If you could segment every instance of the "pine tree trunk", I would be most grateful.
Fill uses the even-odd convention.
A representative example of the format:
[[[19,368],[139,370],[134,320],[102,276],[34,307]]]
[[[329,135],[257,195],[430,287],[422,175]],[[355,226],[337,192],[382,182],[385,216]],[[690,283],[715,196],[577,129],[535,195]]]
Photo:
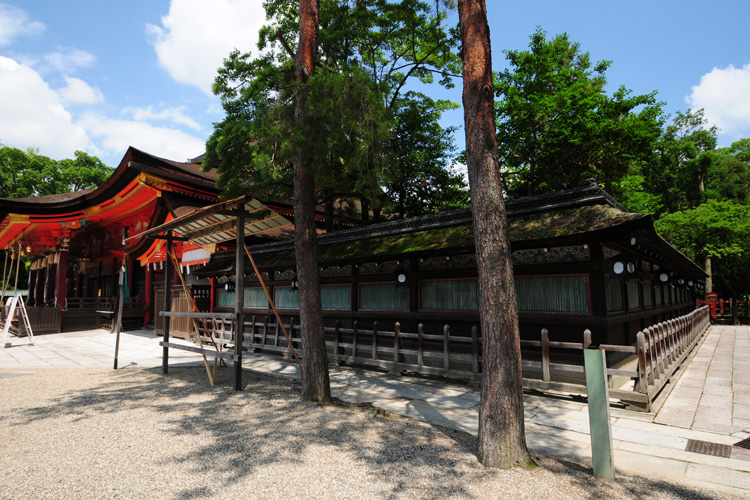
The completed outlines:
[[[298,150],[294,163],[294,203],[295,225],[295,248],[299,295],[300,324],[302,337],[302,400],[309,401],[331,402],[331,396],[319,280],[315,220],[315,186],[314,175],[309,167],[308,151],[305,148]],[[314,72],[318,40],[319,21],[318,16],[319,0],[300,0],[300,36],[298,49],[295,59],[295,68],[297,83],[303,86]],[[306,93],[303,89],[297,93],[294,116],[295,125],[304,122],[306,111]]]
[[[466,138],[466,155],[469,178],[479,280],[479,309],[483,342],[483,355],[481,401],[479,419],[479,440],[478,459],[487,467],[509,468],[514,466],[531,467],[536,466],[527,451],[525,436],[519,326],[507,224],[499,168],[495,130],[490,41],[485,2],[481,0],[458,0],[462,42],[463,72],[463,98]]]

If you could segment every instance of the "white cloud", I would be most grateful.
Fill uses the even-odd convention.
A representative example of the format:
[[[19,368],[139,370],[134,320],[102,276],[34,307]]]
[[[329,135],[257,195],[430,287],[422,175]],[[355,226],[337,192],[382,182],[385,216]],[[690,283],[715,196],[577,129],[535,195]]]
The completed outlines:
[[[175,80],[197,86],[207,94],[211,95],[211,87],[218,69],[232,50],[236,48],[244,52],[257,50],[258,31],[265,21],[265,12],[260,1],[234,0],[214,0],[210,2],[203,0],[172,0],[169,12],[161,21],[163,26],[147,25],[146,32],[151,37],[160,63]]]
[[[0,4],[0,46],[8,45],[14,41],[14,39],[20,36],[31,36],[39,34],[45,30],[45,25],[40,22],[30,21],[26,13],[21,9],[5,4]]]
[[[52,90],[36,70],[0,55],[0,144],[21,149],[32,147],[38,148],[41,154],[57,159],[71,158],[76,150],[83,150],[99,156],[109,164],[116,164],[130,145],[159,156],[180,161],[197,156],[205,150],[205,139],[200,139],[175,129],[155,126],[141,120],[164,113],[167,119],[174,121],[183,117],[189,125],[190,121],[181,108],[166,109],[158,112],[149,109],[141,110],[140,119],[128,120],[112,119],[97,113],[88,112],[77,121],[65,107],[64,103],[95,104],[103,99],[101,92],[77,78],[66,78],[67,86],[58,91]]]
[[[55,52],[45,54],[40,62],[43,66],[40,70],[46,71],[53,70],[63,74],[71,74],[79,68],[91,67],[96,61],[96,57],[88,52],[78,49],[67,47],[61,47]]]
[[[195,130],[201,130],[201,125],[185,113],[187,109],[186,106],[172,107],[163,107],[159,110],[155,111],[153,106],[149,106],[145,108],[138,108],[134,107],[124,108],[121,112],[132,116],[134,120],[143,121],[155,121],[166,120],[176,124],[183,125]]]
[[[163,127],[157,127],[145,122],[137,121],[129,121],[112,119],[93,113],[84,115],[80,123],[96,141],[102,149],[110,154],[123,154],[129,145],[155,155],[177,161],[182,161],[203,154],[205,147],[205,140],[197,138],[180,131]]]
[[[36,71],[11,59],[0,56],[0,128],[0,144],[23,149],[30,147],[38,147],[41,154],[59,159],[72,156],[75,150],[84,150],[90,145],[87,133],[82,127],[74,123],[70,114],[63,106],[57,93],[51,89]]]
[[[96,104],[104,101],[104,96],[98,88],[89,86],[86,82],[80,79],[72,77],[65,77],[66,86],[58,91],[61,98],[67,102],[77,104]]]
[[[693,87],[691,95],[686,98],[687,103],[694,109],[703,108],[709,124],[718,126],[721,133],[738,138],[746,136],[750,131],[750,63],[740,68],[735,68],[732,64],[725,69],[715,68],[710,72],[702,76],[699,84]]]

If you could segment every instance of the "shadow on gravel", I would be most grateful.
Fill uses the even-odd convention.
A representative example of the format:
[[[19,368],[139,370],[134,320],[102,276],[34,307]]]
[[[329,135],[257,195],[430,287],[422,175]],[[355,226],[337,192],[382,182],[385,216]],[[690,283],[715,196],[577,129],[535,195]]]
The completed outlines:
[[[490,491],[478,496],[468,486],[495,481],[502,473],[482,468],[475,460],[476,439],[468,434],[389,415],[368,406],[346,404],[322,405],[299,402],[299,383],[249,372],[242,374],[245,384],[243,392],[232,392],[233,370],[220,370],[214,387],[209,386],[203,366],[171,367],[169,375],[161,375],[161,368],[146,369],[130,368],[110,372],[105,383],[81,380],[81,386],[23,410],[13,418],[17,427],[49,418],[52,425],[60,421],[96,419],[100,414],[114,414],[125,423],[130,421],[128,411],[136,408],[160,415],[150,424],[159,428],[164,440],[179,442],[199,436],[184,447],[174,446],[171,457],[157,466],[168,472],[173,467],[205,478],[205,483],[197,487],[193,484],[171,492],[175,499],[184,500],[221,496],[227,488],[253,474],[267,473],[269,466],[281,465],[280,470],[293,471],[294,477],[264,476],[257,489],[292,481],[304,473],[302,466],[340,460],[347,461],[354,477],[321,478],[330,484],[332,497],[336,497],[336,481],[354,481],[360,476],[383,487],[382,498],[505,498],[503,491]],[[664,482],[622,475],[615,484],[593,480],[590,469],[568,460],[540,458],[540,473],[551,472],[569,485],[579,485],[589,493],[588,498],[661,497],[660,492],[669,492],[675,498],[711,499],[692,490]],[[536,471],[518,475],[533,490]]]
[[[101,413],[122,414],[123,423],[128,421],[128,410],[137,407],[168,415],[164,439],[195,435],[211,438],[200,441],[207,444],[176,452],[174,458],[159,466],[168,467],[174,463],[207,477],[205,487],[173,492],[176,499],[204,498],[219,494],[226,486],[270,465],[281,463],[293,469],[317,458],[306,453],[313,448],[345,452],[357,467],[363,467],[389,490],[383,498],[406,496],[417,498],[455,496],[471,497],[462,487],[445,488],[445,484],[462,475],[458,467],[471,453],[472,437],[457,442],[453,437],[460,433],[389,415],[370,407],[351,405],[339,402],[333,405],[308,404],[299,401],[299,383],[248,372],[243,373],[244,391],[232,392],[233,370],[220,369],[214,388],[209,385],[203,366],[185,367],[171,367],[168,376],[161,375],[161,368],[145,369],[129,368],[112,372],[107,383],[67,392],[44,404],[25,409],[14,425],[24,425],[25,421],[73,417],[73,422],[96,418]],[[415,484],[413,480],[416,471],[421,479]]]

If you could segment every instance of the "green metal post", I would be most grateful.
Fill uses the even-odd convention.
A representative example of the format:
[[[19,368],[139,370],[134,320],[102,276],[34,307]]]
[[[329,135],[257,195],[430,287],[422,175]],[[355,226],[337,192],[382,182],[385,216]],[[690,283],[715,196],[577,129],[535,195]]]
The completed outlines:
[[[593,465],[595,477],[614,479],[614,464],[608,389],[606,373],[606,366],[605,351],[590,347],[584,350],[584,358],[587,390]]]

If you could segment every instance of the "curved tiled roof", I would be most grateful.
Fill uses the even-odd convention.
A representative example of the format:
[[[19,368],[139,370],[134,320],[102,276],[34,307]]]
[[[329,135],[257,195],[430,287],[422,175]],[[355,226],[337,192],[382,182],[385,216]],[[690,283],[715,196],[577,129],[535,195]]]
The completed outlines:
[[[66,193],[55,194],[43,196],[20,198],[0,198],[0,203],[9,201],[16,202],[22,202],[42,204],[51,204],[64,202],[68,202],[77,198],[82,197],[94,191],[97,188],[92,188],[83,190]]]

